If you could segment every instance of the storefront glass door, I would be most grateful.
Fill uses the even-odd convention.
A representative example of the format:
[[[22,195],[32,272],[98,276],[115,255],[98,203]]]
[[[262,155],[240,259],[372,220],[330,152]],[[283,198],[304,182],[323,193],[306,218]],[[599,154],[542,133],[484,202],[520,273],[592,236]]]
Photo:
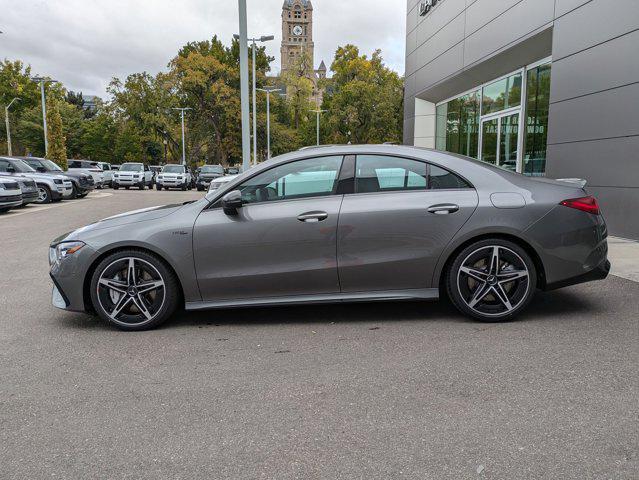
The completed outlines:
[[[519,113],[511,113],[482,120],[482,137],[481,160],[503,168],[515,171],[517,167],[519,138]]]

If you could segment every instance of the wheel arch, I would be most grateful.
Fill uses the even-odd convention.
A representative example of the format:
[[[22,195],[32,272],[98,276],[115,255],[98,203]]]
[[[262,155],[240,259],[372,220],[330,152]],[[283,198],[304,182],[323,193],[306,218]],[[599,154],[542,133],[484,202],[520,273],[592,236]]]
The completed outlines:
[[[90,311],[94,311],[90,290],[91,280],[96,269],[100,262],[110,255],[122,251],[129,250],[140,251],[158,258],[174,274],[179,286],[179,292],[182,304],[184,301],[184,289],[182,280],[173,265],[159,252],[145,246],[133,245],[118,245],[101,252],[94,258],[86,272],[83,281],[83,299],[85,310]]]
[[[537,288],[544,289],[546,285],[546,273],[544,265],[540,255],[530,242],[518,235],[508,232],[484,232],[464,239],[454,245],[445,256],[445,260],[439,264],[438,268],[435,273],[437,282],[435,283],[439,288],[441,293],[447,291],[443,286],[445,275],[451,264],[459,253],[468,246],[476,242],[487,239],[500,239],[509,241],[516,244],[525,250],[531,258],[535,266],[537,281]]]

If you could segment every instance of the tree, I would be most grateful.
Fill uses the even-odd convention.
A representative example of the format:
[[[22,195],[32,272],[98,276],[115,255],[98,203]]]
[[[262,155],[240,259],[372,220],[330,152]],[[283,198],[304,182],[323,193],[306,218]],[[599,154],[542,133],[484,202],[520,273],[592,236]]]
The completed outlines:
[[[367,143],[400,142],[402,138],[403,100],[403,82],[400,75],[384,66],[380,50],[375,51],[370,59],[359,53],[359,49],[351,44],[338,48],[331,69],[334,73],[324,96],[323,108],[329,111],[323,117],[327,127],[327,133],[332,143]]]
[[[59,100],[52,98],[49,102],[47,114],[47,122],[49,146],[47,157],[60,166],[63,170],[67,170],[67,156],[65,138],[63,133],[62,118],[60,112]]]

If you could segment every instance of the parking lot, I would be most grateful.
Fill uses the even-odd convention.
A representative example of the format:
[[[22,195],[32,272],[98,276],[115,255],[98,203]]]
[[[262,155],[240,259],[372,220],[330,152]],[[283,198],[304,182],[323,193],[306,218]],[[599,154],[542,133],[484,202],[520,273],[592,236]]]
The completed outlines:
[[[51,306],[47,256],[48,242],[58,235],[104,217],[132,209],[199,198],[202,192],[94,191],[86,199],[20,210],[0,216],[3,239],[0,300],[0,478],[287,478],[530,479],[639,479],[639,284],[618,277],[537,295],[531,307],[517,322],[481,325],[461,317],[448,303],[402,303],[262,308],[181,314],[158,331],[121,333],[91,316],[60,311]]]

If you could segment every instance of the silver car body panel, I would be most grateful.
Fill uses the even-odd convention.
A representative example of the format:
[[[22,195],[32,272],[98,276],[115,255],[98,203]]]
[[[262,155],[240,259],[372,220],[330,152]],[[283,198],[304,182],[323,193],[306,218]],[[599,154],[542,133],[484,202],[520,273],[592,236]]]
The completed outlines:
[[[504,235],[525,245],[539,266],[541,288],[573,283],[601,267],[607,261],[606,230],[604,218],[559,205],[560,201],[587,195],[579,185],[545,179],[532,179],[457,155],[412,147],[375,145],[369,146],[334,146],[289,153],[253,167],[200,200],[189,204],[148,209],[106,219],[78,230],[53,241],[80,240],[88,245],[50,270],[70,310],[85,310],[83,290],[94,265],[108,253],[123,248],[144,248],[162,257],[175,271],[181,283],[186,306],[190,309],[270,304],[400,298],[434,298],[448,259],[468,242],[486,236]],[[473,184],[471,189],[410,191],[339,195],[250,204],[243,206],[235,216],[226,215],[218,205],[218,199],[251,177],[282,163],[320,156],[374,154],[405,157],[425,161],[456,173]],[[461,208],[452,215],[438,215],[428,212],[429,206],[453,202]],[[315,223],[299,222],[298,215],[319,210],[328,213],[326,220]]]

